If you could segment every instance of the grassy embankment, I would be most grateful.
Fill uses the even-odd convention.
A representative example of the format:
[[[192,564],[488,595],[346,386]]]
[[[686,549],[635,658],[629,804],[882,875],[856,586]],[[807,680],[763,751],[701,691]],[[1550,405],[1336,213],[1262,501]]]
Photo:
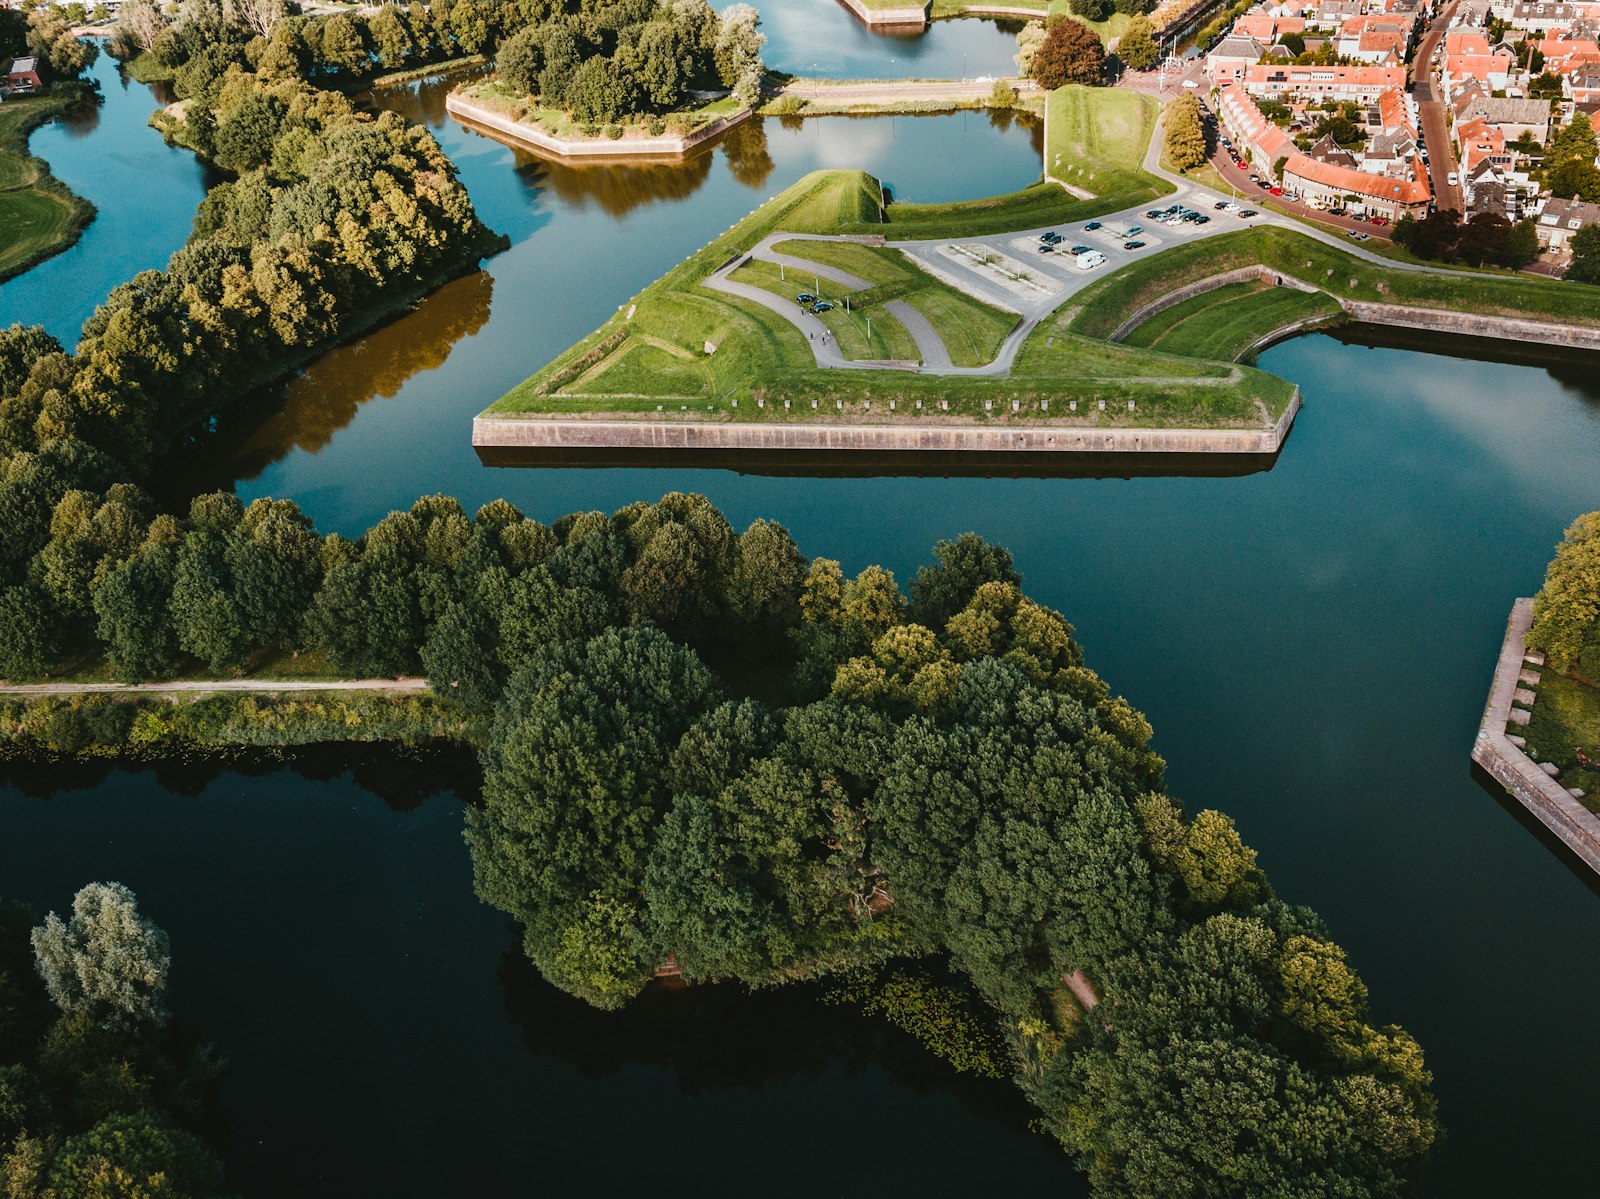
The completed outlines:
[[[1093,199],[1078,199],[1055,183],[1042,182],[1013,193],[969,201],[935,204],[889,204],[886,229],[873,218],[827,231],[846,233],[880,233],[899,239],[947,239],[1037,228],[1095,218],[1131,205],[1152,201],[1175,190],[1168,182],[1143,172],[1142,159],[1158,113],[1156,101],[1132,91],[1068,86],[1050,94],[1045,157],[1053,175],[1095,195]]]
[[[72,193],[50,174],[47,164],[28,153],[28,135],[40,125],[64,112],[82,97],[81,90],[64,85],[58,90],[36,96],[15,98],[0,105],[0,281],[13,276],[72,245],[95,215],[94,205]]]
[[[1106,337],[1135,312],[1178,287],[1242,267],[1259,264],[1316,286],[1332,298],[1411,306],[1600,327],[1600,306],[1576,304],[1572,285],[1524,276],[1505,277],[1398,270],[1359,260],[1331,246],[1291,231],[1262,227],[1173,248],[1129,266],[1080,293],[1053,320],[1041,325],[1039,336],[1046,328],[1093,337]],[[1269,321],[1258,330],[1263,335],[1273,327]]]
[[[1322,292],[1308,293],[1288,288],[1278,288],[1260,281],[1231,284],[1198,296],[1157,314],[1135,328],[1124,341],[1128,344],[1196,358],[1231,361],[1246,353],[1263,335],[1299,321],[1336,317],[1341,310],[1337,301]]]
[[[1106,426],[1258,426],[1263,405],[1275,416],[1290,398],[1291,386],[1269,374],[1064,336],[1030,349],[1009,377],[983,378],[817,369],[807,340],[783,317],[752,302],[711,292],[699,285],[714,269],[778,229],[800,233],[865,227],[876,212],[877,183],[863,173],[840,171],[810,175],[652,285],[602,327],[496,403],[489,413],[680,415],[685,418],[754,421],[804,420],[826,411],[829,420],[1072,420]],[[824,255],[828,262],[873,281],[867,306],[896,297],[896,291],[936,325],[957,361],[991,360],[1010,320],[929,278],[908,274],[916,269],[892,252],[855,253],[863,247],[785,244],[788,253]],[[844,340],[845,353],[894,357],[895,329],[880,334],[874,315],[874,344]],[[777,280],[775,267],[749,276],[788,297],[807,286]]]
[[[1586,766],[1579,762],[1577,754],[1582,751],[1593,763],[1600,764],[1600,689],[1552,670],[1545,670],[1537,687],[1537,702],[1532,706],[1530,723],[1520,731],[1527,741],[1526,752],[1537,761],[1554,763],[1560,769],[1559,782],[1563,787],[1583,789],[1586,793],[1581,802],[1592,811],[1600,814],[1600,765]]]

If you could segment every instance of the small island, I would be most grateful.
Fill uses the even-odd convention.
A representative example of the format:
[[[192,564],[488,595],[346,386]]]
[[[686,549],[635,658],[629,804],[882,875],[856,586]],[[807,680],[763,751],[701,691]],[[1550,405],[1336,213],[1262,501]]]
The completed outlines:
[[[759,54],[766,37],[758,32],[759,16],[751,6],[737,3],[719,14],[706,5],[657,3],[618,28],[595,12],[582,9],[524,27],[499,46],[494,79],[461,87],[447,97],[447,108],[456,118],[542,152],[564,156],[609,157],[682,156],[751,115],[759,99],[766,70]]]

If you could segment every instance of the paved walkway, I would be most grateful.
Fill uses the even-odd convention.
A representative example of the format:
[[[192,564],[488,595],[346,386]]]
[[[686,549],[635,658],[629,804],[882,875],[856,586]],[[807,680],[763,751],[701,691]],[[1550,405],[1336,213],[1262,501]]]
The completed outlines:
[[[1156,122],[1143,165],[1144,170],[1173,184],[1174,192],[1158,201],[1147,201],[1098,218],[1098,229],[1088,230],[1084,221],[959,239],[884,241],[885,247],[902,251],[928,273],[989,304],[1018,313],[1022,318],[991,363],[975,367],[954,367],[946,354],[932,355],[916,332],[907,326],[925,359],[920,368],[856,362],[842,357],[821,321],[790,299],[727,278],[747,257],[777,263],[856,289],[868,286],[868,281],[772,249],[780,241],[857,241],[844,235],[773,233],[702,281],[708,288],[748,299],[785,318],[810,339],[817,366],[830,369],[918,370],[929,375],[1009,376],[1021,346],[1038,325],[1093,282],[1133,260],[1150,257],[1176,245],[1262,225],[1286,229],[1334,247],[1353,257],[1390,270],[1462,276],[1457,270],[1394,261],[1366,250],[1351,240],[1267,209],[1248,219],[1216,210],[1215,204],[1235,198],[1164,169],[1160,163],[1165,109]],[[982,247],[1020,262],[1047,288],[1030,297],[1007,288],[978,268],[939,252],[942,246]],[[1088,244],[1107,255],[1106,267],[1079,270],[1072,258],[1059,254],[1038,255],[1039,235],[1050,230],[1062,233],[1069,243]],[[1144,211],[1177,203],[1200,211],[1212,218],[1208,224],[1158,225],[1146,219]],[[1123,249],[1129,239],[1145,243],[1135,250]],[[1136,225],[1141,230],[1134,239],[1127,235]]]
[[[924,370],[935,372],[954,366],[941,336],[927,318],[905,301],[896,300],[885,303],[885,309],[903,325],[914,341],[922,360]]]
[[[207,681],[184,680],[135,684],[115,683],[86,683],[0,684],[0,694],[36,696],[111,693],[115,694],[240,693],[277,693],[349,691],[415,692],[428,689],[428,680],[421,678],[322,680],[261,680],[244,678]]]

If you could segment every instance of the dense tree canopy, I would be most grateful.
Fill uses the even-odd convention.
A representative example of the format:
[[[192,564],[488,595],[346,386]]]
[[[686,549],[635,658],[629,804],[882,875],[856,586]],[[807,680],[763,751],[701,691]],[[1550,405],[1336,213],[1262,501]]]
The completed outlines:
[[[1437,1123],[1418,1047],[1401,1031],[1368,1023],[1365,990],[1313,914],[1278,902],[1231,820],[1208,810],[1189,820],[1162,791],[1163,762],[1149,747],[1150,725],[1085,667],[1066,621],[1024,597],[1010,555],[972,535],[941,543],[904,598],[889,573],[872,567],[850,580],[828,559],[805,563],[765,521],[735,539],[699,497],[671,496],[657,504],[559,522],[547,564],[581,546],[616,545],[608,584],[616,625],[545,643],[513,666],[484,751],[485,799],[467,820],[478,894],[519,920],[527,954],[549,980],[600,1007],[622,1006],[667,962],[689,980],[738,979],[757,986],[869,967],[906,955],[942,954],[996,1014],[1020,1081],[1105,1194],[1396,1194],[1427,1156]],[[761,628],[788,646],[757,698],[718,678],[703,653],[728,662],[717,622],[747,611],[744,553],[789,564],[763,591]],[[687,584],[663,601],[638,569],[669,546]],[[1068,973],[1088,980],[1103,1002],[1068,1019]]]
[[[1063,18],[1050,25],[1045,39],[1033,55],[1030,66],[1031,77],[1042,87],[1051,90],[1070,83],[1097,85],[1105,83],[1105,55],[1103,46],[1097,34],[1082,22]]]
[[[218,1193],[222,1174],[216,1154],[194,1129],[221,1064],[214,1052],[166,1029],[161,996],[167,962],[167,935],[140,915],[133,895],[115,883],[86,885],[75,898],[70,922],[51,916],[41,925],[24,905],[0,901],[0,1190],[11,1199],[105,1199],[137,1196],[164,1199],[205,1199]]]
[[[1164,148],[1167,156],[1178,169],[1185,171],[1204,164],[1207,158],[1206,139],[1198,101],[1192,94],[1185,92],[1167,104],[1163,118]]]
[[[1600,511],[1580,516],[1567,530],[1554,558],[1548,566],[1544,584],[1533,603],[1533,621],[1526,639],[1527,646],[1543,652],[1550,667],[1564,672],[1578,667],[1587,678],[1600,683]]]

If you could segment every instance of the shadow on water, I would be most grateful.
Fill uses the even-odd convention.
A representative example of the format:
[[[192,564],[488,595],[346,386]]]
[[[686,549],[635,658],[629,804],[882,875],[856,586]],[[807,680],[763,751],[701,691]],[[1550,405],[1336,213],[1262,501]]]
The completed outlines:
[[[398,813],[413,811],[434,796],[453,792],[465,802],[475,803],[481,789],[481,772],[475,752],[463,746],[405,747],[386,744],[342,743],[304,746],[285,753],[271,750],[241,751],[222,757],[209,755],[134,764],[119,760],[12,762],[0,764],[0,784],[31,798],[48,800],[64,793],[99,787],[115,774],[132,769],[148,769],[163,789],[177,796],[197,797],[226,774],[260,779],[287,770],[310,782],[326,782],[345,777]]]
[[[1471,762],[1470,773],[1473,781],[1497,802],[1499,806],[1542,846],[1578,881],[1600,900],[1600,879],[1592,869],[1519,801],[1491,774],[1476,762]]]
[[[732,983],[685,985],[675,981],[655,982],[621,1012],[602,1012],[548,984],[518,947],[506,951],[498,970],[507,1020],[519,1029],[525,1047],[536,1055],[560,1059],[586,1078],[604,1078],[641,1063],[671,1069],[683,1094],[690,1096],[726,1088],[758,1088],[796,1077],[818,1078],[830,1071],[882,1070],[896,1083],[919,1095],[950,1094],[975,1115],[1025,1130],[1036,1113],[1012,1082],[960,1074],[910,1037],[851,1005],[825,1003],[825,984],[798,983],[754,991]],[[805,1029],[805,1037],[773,1037],[773,1029]],[[931,963],[917,968],[938,971]]]
[[[823,478],[929,477],[937,478],[1109,479],[1197,477],[1205,478],[1238,477],[1270,471],[1283,453],[1268,454],[1178,454],[886,451],[881,452],[813,451],[686,450],[603,448],[476,447],[477,456],[484,466],[518,468],[578,467],[589,468],[698,468],[725,469],[752,476]]]
[[[452,281],[426,296],[410,312],[326,353],[285,384],[258,392],[215,420],[166,458],[153,489],[161,500],[182,506],[198,490],[229,489],[238,481],[251,479],[293,451],[317,452],[354,419],[362,405],[372,400],[393,398],[412,377],[441,367],[459,342],[477,333],[489,320],[494,284],[491,274],[481,270]],[[159,480],[171,481],[172,495],[164,493]]]
[[[1320,330],[1344,344],[1369,348],[1398,349],[1458,359],[1519,365],[1544,366],[1552,377],[1587,400],[1600,404],[1600,356],[1594,352],[1545,343],[1516,341],[1362,323],[1347,323]]]

